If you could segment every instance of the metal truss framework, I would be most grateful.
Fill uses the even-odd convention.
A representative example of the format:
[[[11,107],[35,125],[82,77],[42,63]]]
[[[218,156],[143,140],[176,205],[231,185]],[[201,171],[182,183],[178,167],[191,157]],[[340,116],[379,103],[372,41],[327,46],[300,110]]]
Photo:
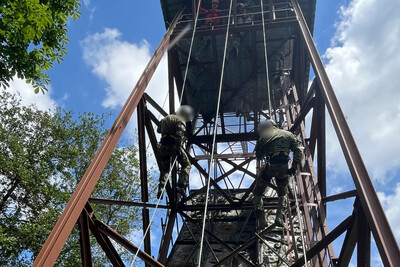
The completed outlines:
[[[288,215],[285,227],[288,233],[288,240],[290,251],[294,255],[290,260],[290,266],[302,266],[305,262],[305,258],[315,266],[348,266],[357,243],[357,262],[359,266],[370,266],[371,231],[385,266],[400,266],[400,252],[385,215],[327,75],[297,0],[290,0],[294,19],[279,21],[270,14],[270,20],[266,22],[268,27],[279,27],[289,23],[297,26],[296,48],[298,61],[296,66],[303,66],[305,58],[309,57],[316,76],[306,96],[296,90],[303,84],[301,70],[295,71],[290,88],[285,91],[281,100],[287,122],[288,129],[297,135],[305,148],[305,155],[296,179],[296,187],[292,189],[290,199],[296,194],[299,198],[306,238],[306,255],[300,255],[295,244],[289,244],[294,230],[292,217]],[[156,205],[149,203],[145,136],[151,143],[158,164],[157,141],[154,125],[160,124],[153,110],[164,116],[169,114],[144,92],[164,53],[170,48],[168,53],[169,75],[169,111],[174,112],[174,89],[176,84],[179,93],[182,89],[182,79],[174,55],[176,49],[170,39],[177,35],[174,30],[183,13],[183,8],[171,24],[107,136],[74,193],[35,261],[34,266],[52,266],[76,223],[79,229],[82,260],[83,266],[92,266],[89,234],[93,235],[114,266],[125,266],[113,244],[111,239],[133,253],[138,253],[138,257],[144,261],[146,266],[165,266],[171,245],[173,230],[179,216],[187,223],[199,225],[199,221],[189,215],[189,212],[203,210],[203,205],[190,204],[191,200],[205,193],[205,186],[193,191],[182,201],[178,202],[176,188],[176,167],[172,172],[172,184],[167,184],[166,191],[170,202],[157,208],[168,210],[168,218],[163,229],[158,258],[154,259],[151,255],[151,238],[148,234],[144,241],[144,251],[103,222],[97,219],[90,203],[138,207],[142,208],[143,232],[150,225],[149,210]],[[135,109],[137,110],[138,123],[141,190],[141,202],[119,201],[103,199],[91,199],[90,196],[107,162]],[[253,210],[253,206],[246,201],[254,187],[254,182],[245,190],[241,199],[234,199],[228,190],[222,189],[218,182],[231,183],[229,176],[234,173],[241,173],[255,180],[256,174],[248,168],[250,163],[255,160],[253,154],[246,147],[246,142],[256,141],[257,137],[254,132],[226,133],[225,114],[221,114],[220,119],[221,130],[215,139],[219,143],[227,143],[229,153],[216,154],[217,165],[220,174],[210,178],[212,187],[225,199],[227,204],[209,204],[209,211]],[[335,129],[355,185],[355,190],[331,196],[326,196],[326,160],[325,109],[327,109]],[[202,126],[189,136],[188,151],[195,148],[204,152],[201,156],[195,154],[189,158],[200,176],[207,177],[208,171],[202,167],[201,160],[209,160],[208,153],[212,138],[207,127]],[[257,266],[239,253],[253,244],[264,242],[262,233],[256,234],[240,245],[234,246],[223,241],[206,229],[206,238],[223,246],[227,255],[213,266],[222,266],[234,257],[248,266]],[[326,214],[326,203],[355,196],[353,213],[329,232]],[[346,233],[340,254],[336,258],[331,243],[343,233]],[[310,137],[306,135],[304,119],[312,111],[312,118]],[[247,30],[261,25],[251,25],[247,26],[233,25],[231,30]],[[293,209],[293,201],[289,201],[288,207],[289,214]],[[276,203],[267,204],[267,208],[276,208]],[[235,144],[241,146],[241,152],[235,151]],[[200,34],[208,34],[202,28]],[[231,169],[225,169],[227,164]]]

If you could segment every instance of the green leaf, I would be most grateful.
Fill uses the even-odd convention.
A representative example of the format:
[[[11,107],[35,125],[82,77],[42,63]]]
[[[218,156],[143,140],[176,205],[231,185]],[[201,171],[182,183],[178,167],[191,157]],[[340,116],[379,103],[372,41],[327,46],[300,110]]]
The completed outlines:
[[[3,90],[0,94],[0,151],[0,168],[2,172],[0,193],[8,189],[7,185],[16,183],[15,193],[19,197],[14,199],[0,197],[0,206],[15,210],[6,217],[0,211],[0,247],[0,259],[6,259],[1,266],[31,266],[33,258],[24,255],[37,255],[62,210],[100,145],[107,132],[104,125],[109,115],[96,115],[92,113],[74,114],[70,111],[57,110],[52,113],[41,111],[34,106],[21,106],[21,97]],[[140,187],[138,176],[139,166],[137,159],[137,148],[132,144],[125,143],[125,146],[118,145],[93,192],[93,197],[127,200],[139,197]],[[141,219],[137,210],[130,207],[112,207],[95,205],[96,216],[112,225],[119,225],[118,230],[121,234],[127,234],[134,230]],[[79,233],[74,229],[55,265],[58,266],[76,266],[83,265],[80,261]],[[92,246],[93,261],[98,266],[107,266],[108,260],[97,243],[93,241]],[[35,90],[43,88],[40,84],[34,83]],[[125,262],[128,254],[122,253],[122,257]],[[150,188],[155,183],[150,180]]]
[[[67,32],[67,23],[69,18],[75,19],[79,18],[80,13],[78,9],[80,5],[79,0],[48,1],[30,0],[4,0],[0,6],[0,36],[2,39],[2,48],[0,51],[0,58],[13,59],[5,61],[0,71],[0,86],[7,87],[7,82],[11,81],[12,78],[16,73],[19,79],[28,79],[32,83],[47,85],[49,82],[43,82],[45,74],[53,65],[53,62],[61,62],[65,54],[68,41],[66,36]],[[32,47],[37,48],[32,51]]]

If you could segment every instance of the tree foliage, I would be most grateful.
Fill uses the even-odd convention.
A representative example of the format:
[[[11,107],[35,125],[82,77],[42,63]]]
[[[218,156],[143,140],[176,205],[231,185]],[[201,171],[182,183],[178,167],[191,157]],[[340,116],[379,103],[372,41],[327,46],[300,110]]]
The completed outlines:
[[[62,61],[63,57],[66,53],[66,46],[68,42],[67,33],[67,22],[69,18],[75,19],[79,17],[79,0],[0,0],[0,85],[7,86],[14,76],[24,79],[33,85],[37,94],[40,90],[44,92],[49,81],[49,77],[46,73],[53,65],[53,63]]]
[[[83,175],[106,133],[104,128],[105,116],[99,116],[87,112],[76,117],[73,113],[58,110],[54,113],[42,111],[33,106],[21,106],[19,96],[3,91],[0,99],[0,266],[30,266],[75,188]],[[134,145],[118,147],[113,154],[92,196],[95,197],[122,200],[131,200],[138,197],[139,186],[137,150]],[[96,216],[123,234],[127,234],[134,230],[138,217],[138,210],[126,207],[95,205]],[[58,266],[78,266],[80,262],[80,254],[77,230],[75,228],[57,262]],[[92,246],[94,261],[98,267],[107,260],[99,247]]]

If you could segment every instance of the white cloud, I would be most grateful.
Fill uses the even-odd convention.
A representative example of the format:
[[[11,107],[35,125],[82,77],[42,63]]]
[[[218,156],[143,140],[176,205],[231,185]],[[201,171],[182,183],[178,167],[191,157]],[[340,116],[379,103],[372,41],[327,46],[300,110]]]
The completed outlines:
[[[400,183],[398,183],[396,187],[394,192],[390,194],[386,194],[382,192],[379,192],[378,195],[385,210],[386,214],[387,217],[391,224],[392,228],[392,229],[397,240],[400,241],[400,206],[396,203],[400,203]]]
[[[103,107],[115,108],[123,105],[143,71],[151,57],[150,44],[145,40],[138,44],[125,41],[122,40],[120,32],[116,29],[110,29],[106,28],[102,33],[96,33],[88,36],[82,41],[83,57],[86,63],[91,67],[94,74],[98,77],[106,82],[107,86],[104,90],[106,91],[106,96],[102,103]],[[168,79],[167,74],[167,63],[163,58],[146,91],[159,103],[162,104],[167,92]]]
[[[91,0],[83,0],[83,3],[85,7],[86,7],[90,6]]]
[[[326,68],[330,78],[367,167],[375,181],[386,182],[395,174],[391,170],[400,167],[400,158],[398,154],[400,147],[400,75],[400,53],[396,52],[400,44],[400,2],[389,0],[353,0],[348,7],[341,7],[341,19],[337,26],[337,31],[333,46],[326,51],[325,56],[327,60]],[[347,170],[341,155],[341,150],[334,136],[333,128],[331,126],[328,130],[328,162],[331,169],[341,172]]]
[[[325,52],[326,69],[363,158],[372,178],[378,187],[395,188],[395,192],[378,193],[383,206],[397,240],[400,240],[400,227],[398,223],[400,219],[400,208],[394,204],[400,202],[400,185],[395,177],[400,165],[400,158],[398,154],[400,147],[400,75],[400,53],[396,52],[400,44],[400,2],[388,0],[352,0],[347,7],[342,7],[340,13],[340,21],[337,25],[337,31],[332,46]],[[332,125],[327,128],[327,150],[328,170],[334,174],[329,178],[333,186],[331,191],[340,191],[341,187],[347,188],[351,181],[342,179],[348,171]],[[382,266],[378,259],[377,251],[373,250],[372,256],[375,266]]]
[[[48,85],[49,91],[44,94],[40,93],[36,94],[34,93],[34,89],[31,84],[27,84],[24,80],[14,77],[14,80],[10,82],[10,88],[6,89],[13,93],[19,92],[21,96],[21,104],[25,106],[31,105],[33,104],[37,106],[41,110],[53,110],[57,105],[55,100],[51,97],[52,91],[51,86]]]

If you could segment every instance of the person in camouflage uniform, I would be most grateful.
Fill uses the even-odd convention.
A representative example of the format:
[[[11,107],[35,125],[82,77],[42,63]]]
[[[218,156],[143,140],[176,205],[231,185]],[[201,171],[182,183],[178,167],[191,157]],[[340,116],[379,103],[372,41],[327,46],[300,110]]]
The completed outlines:
[[[184,141],[186,129],[186,122],[193,120],[193,110],[190,106],[184,105],[177,110],[176,114],[170,114],[161,120],[157,132],[161,134],[161,139],[159,144],[160,166],[159,188],[158,189],[157,198],[161,198],[164,186],[169,176],[170,167],[175,160],[178,161],[181,167],[178,183],[178,191],[180,194],[184,194],[189,181],[189,175],[191,167],[190,161],[185,151],[182,146]]]
[[[265,217],[265,213],[263,203],[263,195],[272,178],[275,177],[277,186],[278,200],[278,204],[275,222],[276,225],[283,226],[283,212],[286,199],[289,176],[295,174],[297,167],[300,163],[302,158],[302,150],[300,149],[299,142],[291,132],[277,128],[275,122],[271,120],[267,120],[260,123],[257,130],[260,137],[256,144],[255,150],[257,160],[265,160],[266,164],[259,170],[256,185],[253,192],[254,199],[255,213],[261,229],[265,228],[267,225]],[[291,150],[293,153],[293,162],[291,168],[289,168],[290,156],[289,157]]]

